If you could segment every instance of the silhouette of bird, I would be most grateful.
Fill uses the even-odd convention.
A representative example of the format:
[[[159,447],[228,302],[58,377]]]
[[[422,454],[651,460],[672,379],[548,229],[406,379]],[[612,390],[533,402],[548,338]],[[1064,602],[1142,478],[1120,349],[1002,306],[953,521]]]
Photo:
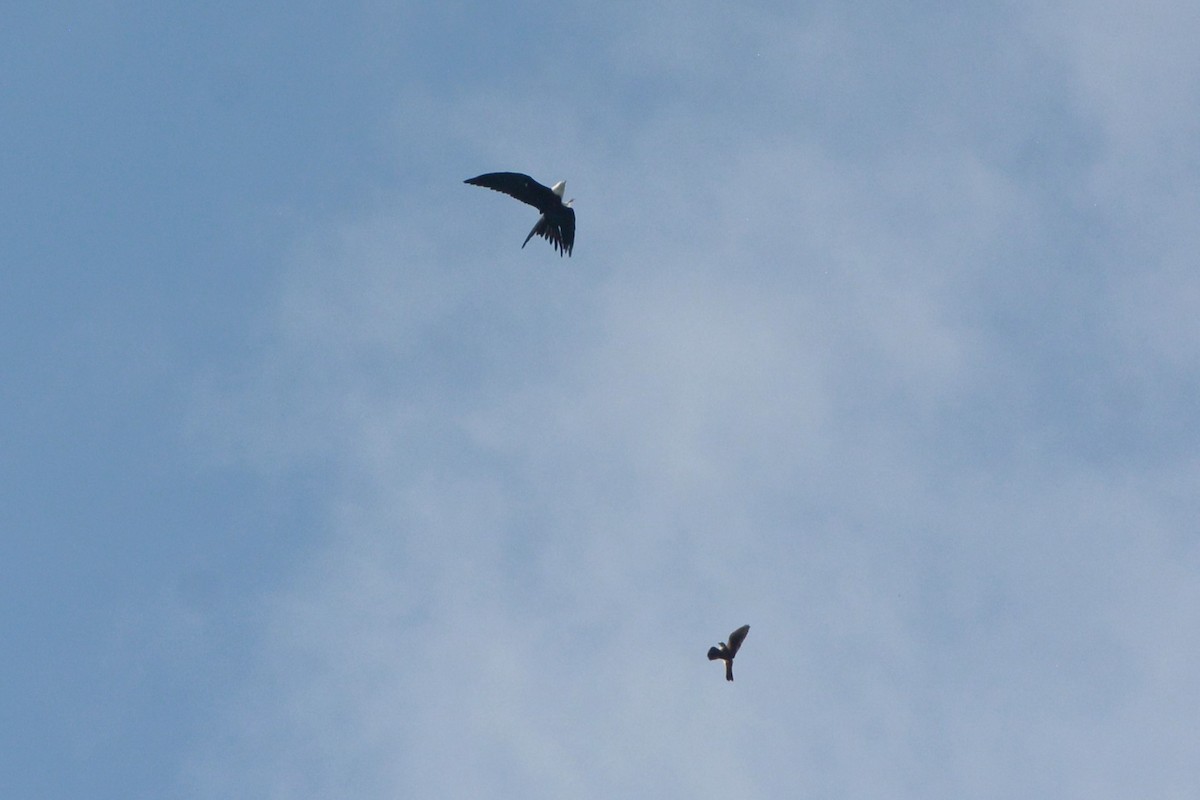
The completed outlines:
[[[464,181],[468,184],[484,187],[504,193],[536,208],[541,212],[541,216],[522,244],[522,249],[535,234],[548,240],[560,254],[572,255],[575,234],[575,212],[571,206],[573,199],[564,203],[562,199],[565,189],[565,181],[561,181],[548,188],[524,174],[509,172],[486,173]]]
[[[707,655],[709,660],[725,660],[726,680],[733,681],[732,662],[748,633],[750,626],[745,625],[732,632],[729,637],[728,643],[722,641],[718,646],[710,647]]]

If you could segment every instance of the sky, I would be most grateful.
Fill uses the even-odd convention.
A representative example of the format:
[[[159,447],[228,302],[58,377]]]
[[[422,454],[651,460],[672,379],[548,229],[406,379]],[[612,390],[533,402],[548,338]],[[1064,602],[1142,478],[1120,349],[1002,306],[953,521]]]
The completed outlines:
[[[1200,9],[1185,0],[964,3],[687,2],[637,3],[207,3],[63,0],[15,8],[0,28],[0,265],[0,639],[0,796],[15,798],[922,798],[1194,798],[1200,790],[1200,427],[1200,125]],[[522,171],[547,184],[565,179],[579,219],[573,258],[525,237],[536,211],[461,181],[487,171]],[[704,653],[743,623],[752,625],[729,685]]]

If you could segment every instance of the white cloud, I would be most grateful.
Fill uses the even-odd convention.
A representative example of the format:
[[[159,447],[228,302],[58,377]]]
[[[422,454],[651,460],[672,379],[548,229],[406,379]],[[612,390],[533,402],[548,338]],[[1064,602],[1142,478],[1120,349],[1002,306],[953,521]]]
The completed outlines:
[[[396,796],[929,796],[1115,796],[1131,774],[1153,795],[1179,791],[1195,770],[1179,759],[1161,776],[1149,769],[1155,743],[1171,756],[1196,743],[1167,696],[1194,694],[1179,637],[1189,626],[1193,546],[1184,533],[1195,465],[1158,453],[1149,470],[1091,456],[1078,442],[1103,432],[1092,417],[1070,418],[1077,385],[1048,380],[1064,353],[1037,337],[1063,323],[1038,317],[1054,300],[1025,256],[1058,246],[1077,258],[1089,245],[1047,211],[1045,188],[963,139],[956,147],[876,139],[880,151],[864,165],[800,130],[794,140],[707,109],[668,107],[632,132],[591,131],[625,138],[580,161],[580,239],[574,260],[516,246],[531,212],[464,189],[437,206],[399,209],[313,238],[281,290],[276,335],[260,352],[262,374],[232,398],[250,410],[234,428],[254,458],[283,467],[305,459],[334,463],[328,537],[271,607],[259,665],[231,701],[229,738],[207,742],[192,775],[218,796]],[[455,130],[502,168],[523,168],[517,141],[528,104],[494,100],[486,131]],[[731,687],[703,657],[707,646],[744,621],[753,626]],[[1131,366],[1102,339],[1078,343],[1104,396]],[[1128,310],[1074,274],[1058,274],[1085,306]],[[1162,718],[1177,743],[1129,741],[1123,728]],[[479,98],[446,104],[446,119],[480,119]],[[1013,341],[1009,320],[1036,322]],[[548,162],[571,163],[564,146]]]

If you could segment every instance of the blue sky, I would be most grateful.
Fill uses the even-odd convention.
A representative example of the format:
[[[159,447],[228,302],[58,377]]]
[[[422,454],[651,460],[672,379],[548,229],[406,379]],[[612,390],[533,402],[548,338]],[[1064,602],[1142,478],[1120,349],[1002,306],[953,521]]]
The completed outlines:
[[[0,383],[1,794],[28,798],[623,797],[1065,798],[1193,797],[1200,788],[1194,708],[1200,700],[1200,431],[1200,227],[1200,12],[1187,2],[930,5],[664,2],[659,4],[152,4],[32,3],[0,27],[0,202],[3,206]],[[574,258],[562,260],[540,239],[521,250],[534,210],[461,181],[495,169],[566,181],[580,221]],[[732,685],[703,653],[741,623],[752,624]]]

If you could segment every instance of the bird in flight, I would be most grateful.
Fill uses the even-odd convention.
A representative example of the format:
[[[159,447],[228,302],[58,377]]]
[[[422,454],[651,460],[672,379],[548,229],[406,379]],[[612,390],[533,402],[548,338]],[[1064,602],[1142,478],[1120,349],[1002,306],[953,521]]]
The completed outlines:
[[[571,255],[575,236],[575,212],[571,206],[573,199],[564,203],[562,199],[565,188],[565,181],[561,181],[548,188],[524,174],[509,172],[486,173],[464,181],[468,184],[480,186],[504,193],[536,208],[541,212],[541,216],[522,244],[522,249],[535,234],[548,240],[560,254]]]
[[[710,647],[707,656],[710,661],[719,660],[725,660],[726,680],[733,681],[732,663],[735,656],[747,635],[750,628],[749,624],[745,625],[730,633],[728,643],[722,641],[718,646]]]

